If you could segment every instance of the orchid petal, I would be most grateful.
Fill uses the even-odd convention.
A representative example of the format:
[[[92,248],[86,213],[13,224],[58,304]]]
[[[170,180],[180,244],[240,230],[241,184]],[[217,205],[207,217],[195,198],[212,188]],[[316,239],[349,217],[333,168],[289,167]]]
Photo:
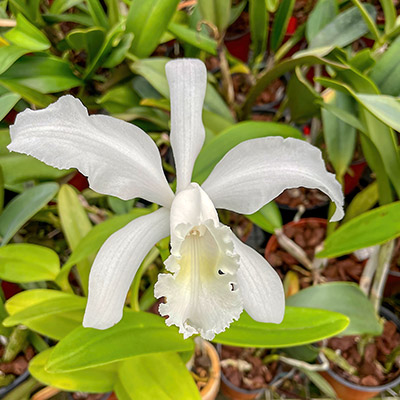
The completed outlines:
[[[237,237],[232,234],[235,251],[240,257],[240,266],[237,272],[238,285],[243,297],[243,306],[247,313],[256,321],[267,323],[281,323],[284,315],[285,305],[285,297],[282,282],[278,274],[266,260],[255,250],[241,242]]]
[[[150,137],[139,128],[122,120],[103,115],[96,115],[88,116],[88,112],[79,100],[69,95],[62,97],[56,102],[45,109],[37,111],[26,110],[18,115],[15,123],[10,129],[12,142],[7,148],[12,151],[28,154],[54,167],[61,169],[76,168],[89,178],[90,187],[97,192],[115,196],[125,200],[139,197],[169,207],[173,198],[173,193],[168,184],[162,170],[161,159],[157,147]]]
[[[283,190],[301,186],[318,189],[328,195],[336,205],[336,210],[330,221],[340,220],[344,216],[343,207],[344,199],[341,186],[333,174],[327,172],[319,149],[301,140],[290,138],[284,139],[280,137],[265,137],[246,141],[241,143],[228,152],[216,166],[202,186],[213,202],[216,208],[222,208],[245,214],[252,214],[279,195]]]
[[[137,218],[109,237],[101,248],[93,264],[89,278],[89,295],[83,323],[83,327],[91,327],[99,329],[106,329],[119,322],[122,316],[126,296],[135,274],[145,256],[156,243],[169,235],[169,210],[162,208],[153,213]]]
[[[177,192],[186,188],[191,179],[194,163],[201,149],[205,139],[205,132],[202,120],[202,109],[205,95],[207,80],[207,75],[204,63],[199,60],[193,59],[181,59],[168,62],[165,67],[170,90],[171,114],[171,131],[170,138],[175,160],[177,179]]]

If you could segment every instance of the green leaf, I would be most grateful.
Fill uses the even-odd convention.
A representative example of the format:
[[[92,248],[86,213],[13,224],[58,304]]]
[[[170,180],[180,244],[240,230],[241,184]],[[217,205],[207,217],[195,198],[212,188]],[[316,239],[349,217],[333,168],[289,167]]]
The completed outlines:
[[[79,327],[57,344],[47,365],[47,370],[52,372],[73,371],[106,364],[127,359],[135,356],[172,351],[188,351],[193,349],[193,340],[184,340],[182,335],[178,333],[178,329],[174,327],[167,327],[163,318],[153,314],[141,312],[125,311],[123,319],[116,325],[106,330],[101,330]]]
[[[29,370],[32,376],[42,383],[49,386],[68,391],[93,392],[107,392],[112,391],[115,382],[117,378],[117,367],[112,364],[95,368],[81,370],[77,372],[57,373],[51,373],[46,370],[46,365],[54,349],[50,348],[35,356],[29,363]]]
[[[100,26],[107,30],[109,29],[109,23],[106,15],[102,7],[100,0],[88,0],[86,1],[88,8],[89,14],[90,14],[93,20],[95,25]]]
[[[132,32],[134,35],[131,50],[137,57],[142,58],[150,56],[159,43],[162,35],[170,22],[180,0],[149,0],[145,1],[139,0],[132,0],[126,23],[126,32]]]
[[[366,295],[362,292],[357,284],[346,282],[332,282],[318,285],[304,289],[289,297],[286,301],[289,306],[323,309],[340,313],[345,315],[349,318],[350,322],[346,329],[341,332],[340,336],[349,335],[361,335],[365,334],[378,335],[382,334],[382,327],[376,314],[372,304]]]
[[[274,13],[277,9],[279,4],[279,0],[265,0],[267,9],[269,12]]]
[[[0,47],[0,74],[4,73],[13,63],[23,55],[30,52],[29,50],[12,45],[8,46],[4,46]]]
[[[22,97],[18,94],[12,93],[7,93],[0,96],[0,121],[9,113],[20,99]]]
[[[15,45],[23,48],[30,51],[42,51],[46,50],[50,48],[51,44],[45,35],[37,28],[24,17],[23,14],[19,13],[16,18],[17,23],[16,27],[13,28],[7,32],[4,36],[11,42]]]
[[[250,215],[246,215],[247,218],[262,229],[267,232],[273,234],[275,230],[282,227],[282,217],[279,209],[275,202],[272,201],[261,208],[260,210],[255,213]]]
[[[82,29],[75,29],[69,32],[65,39],[66,41],[73,50],[85,50],[87,54],[90,61],[93,59],[100,49],[102,45],[105,38],[105,32],[104,28],[95,26],[90,28]]]
[[[6,326],[14,326],[19,324],[23,324],[32,330],[49,337],[58,340],[62,339],[68,334],[81,325],[87,300],[86,298],[61,292],[59,296],[52,296],[47,300],[40,299],[39,302],[12,315],[6,318],[2,323]]]
[[[356,141],[356,130],[353,126],[349,125],[338,118],[327,109],[322,109],[323,133],[326,145],[328,156],[332,164],[339,179],[342,180],[353,158]],[[327,102],[353,115],[356,114],[356,110],[354,100],[346,94],[332,91],[326,101]]]
[[[49,10],[51,14],[61,14],[67,10],[80,4],[83,3],[83,0],[54,0],[51,5]]]
[[[68,261],[63,267],[59,275],[56,280],[59,284],[65,283],[68,279],[68,275],[71,268],[75,265],[81,262],[98,251],[105,241],[110,235],[123,227],[137,217],[148,214],[153,210],[149,209],[142,209],[136,208],[128,214],[114,217],[93,227],[78,243]]]
[[[107,58],[103,64],[103,68],[113,68],[123,62],[131,46],[134,37],[132,33],[127,33],[129,34],[124,35],[117,45],[113,48],[110,54]]]
[[[25,191],[10,201],[0,216],[0,235],[2,239],[1,247],[7,244],[22,226],[43,207],[55,196],[59,188],[58,183],[43,183],[45,184],[38,185]]]
[[[200,394],[192,377],[181,358],[177,353],[167,352],[157,354],[152,354],[140,355],[129,359],[121,363],[118,374],[118,380],[115,388],[116,394],[120,400],[134,400],[139,398],[142,400],[168,400],[172,399],[176,400],[201,399]],[[154,371],[164,371],[160,374],[155,374]]]
[[[42,55],[25,56],[16,61],[6,72],[1,75],[2,81],[14,81],[19,84],[30,88],[42,93],[52,93],[67,90],[80,85],[82,82],[73,73],[68,62],[56,57],[40,54]]]
[[[309,49],[314,49],[325,48],[324,54],[326,54],[335,47],[341,48],[347,46],[367,33],[369,30],[360,12],[357,7],[351,7],[338,15],[328,24],[314,36],[309,45]],[[373,5],[364,3],[363,7],[365,8],[370,16],[375,20],[376,11]]]
[[[240,143],[246,140],[263,137],[272,136],[293,137],[298,139],[302,139],[301,133],[296,129],[288,125],[270,122],[246,121],[234,125],[219,134],[205,145],[200,152],[195,164],[193,174],[193,181],[201,183],[206,179],[215,166],[227,152]]]
[[[171,61],[167,58],[153,57],[150,59],[145,59],[136,61],[130,66],[134,73],[142,76],[163,96],[169,100],[169,89],[165,71],[165,66],[168,61]],[[209,82],[207,85],[205,99],[205,108],[220,115],[229,121],[234,122],[233,118],[229,109],[218,93],[212,85]]]
[[[222,36],[227,27],[229,23],[231,6],[231,0],[198,0],[198,6],[202,15],[202,19],[213,24],[218,30]]]
[[[110,112],[113,113],[122,113],[131,107],[139,105],[140,100],[138,95],[132,87],[131,85],[125,83],[125,84],[111,88],[102,96],[95,101]]]
[[[338,5],[336,0],[319,0],[313,9],[310,13],[308,19],[307,19],[305,35],[309,44],[321,30],[335,18],[338,12]]]
[[[356,195],[351,202],[347,208],[345,216],[343,220],[343,224],[347,222],[351,219],[360,215],[369,210],[378,202],[379,198],[378,186],[377,182],[373,182],[373,183],[369,185]]]
[[[269,15],[266,8],[266,4],[265,0],[249,0],[249,12],[250,24],[251,38],[252,58],[253,62],[262,61],[265,51],[267,42]]]
[[[352,219],[340,227],[328,237],[324,243],[324,248],[321,252],[317,253],[317,257],[324,257],[331,258],[349,254],[359,249],[375,245],[382,244],[390,240],[400,236],[400,202],[398,201],[393,203],[376,208]]]
[[[272,51],[276,52],[283,40],[286,32],[290,17],[291,17],[295,1],[296,0],[282,0],[279,7],[274,20],[270,37],[270,44]]]
[[[396,16],[397,18],[396,8],[394,2],[391,0],[380,0],[381,5],[383,9],[385,18],[385,33],[387,34],[392,31],[396,24]]]
[[[284,320],[281,324],[265,323],[255,322],[247,313],[243,312],[239,320],[231,324],[230,328],[216,336],[213,341],[221,344],[245,347],[263,347],[278,348],[296,346],[313,342],[336,335],[344,330],[347,326],[349,322],[348,318],[341,314],[330,311],[305,308],[291,307],[286,307]]]
[[[376,83],[382,93],[387,95],[398,96],[400,95],[400,37],[398,37],[390,46],[382,56],[380,57],[371,71],[370,76],[372,80]]]
[[[40,281],[54,280],[60,269],[60,264],[58,256],[54,251],[48,248],[32,244],[11,244],[0,248],[0,279],[12,282],[20,283]]]
[[[323,378],[318,372],[312,371],[305,368],[300,368],[300,369],[310,380],[315,385],[329,398],[333,399],[337,398],[336,392],[328,382],[328,381]]]
[[[68,185],[63,185],[59,191],[58,200],[58,211],[63,232],[69,245],[72,250],[75,250],[83,237],[85,237],[92,228],[92,225],[84,209],[74,188]],[[78,263],[77,262],[77,267],[81,281],[82,286],[85,293],[87,292],[90,268],[91,262],[87,259],[85,259]]]

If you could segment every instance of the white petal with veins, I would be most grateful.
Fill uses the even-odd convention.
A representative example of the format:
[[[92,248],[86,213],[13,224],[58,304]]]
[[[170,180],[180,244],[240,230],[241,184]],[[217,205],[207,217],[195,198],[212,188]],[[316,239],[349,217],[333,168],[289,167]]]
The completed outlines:
[[[207,80],[207,74],[205,66],[202,61],[195,59],[182,59],[168,62],[165,68],[170,90],[171,114],[171,129],[170,138],[175,160],[177,179],[177,192],[185,189],[191,180],[192,172],[195,160],[201,149],[205,139],[205,132],[202,120],[202,109],[205,95]]]
[[[302,186],[319,189],[331,198],[336,204],[336,210],[330,221],[340,220],[344,216],[343,208],[344,198],[341,187],[335,176],[327,171],[320,150],[304,141],[291,138],[284,139],[280,137],[266,137],[264,138],[252,139],[241,143],[228,152],[216,166],[202,186],[213,202],[216,208],[222,208],[245,214],[252,214],[279,195],[283,190]]]
[[[10,127],[11,143],[8,147],[9,150],[30,155],[54,167],[61,169],[77,168],[81,172],[88,177],[91,188],[97,192],[115,196],[125,200],[139,197],[169,207],[173,199],[173,193],[168,184],[162,169],[160,154],[156,145],[150,137],[139,128],[134,125],[118,119],[103,115],[89,115],[86,109],[79,100],[69,95],[63,97],[43,110],[33,111],[28,109],[18,115],[15,124]]]

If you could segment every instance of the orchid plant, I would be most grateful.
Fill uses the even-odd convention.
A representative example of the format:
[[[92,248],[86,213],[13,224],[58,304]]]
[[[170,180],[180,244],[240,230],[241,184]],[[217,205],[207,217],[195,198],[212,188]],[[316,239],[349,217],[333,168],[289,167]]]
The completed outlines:
[[[91,189],[100,193],[115,196],[125,200],[139,197],[158,204],[162,207],[150,214],[137,218],[109,237],[100,250],[92,267],[89,280],[89,296],[83,323],[85,327],[107,329],[121,320],[126,296],[132,281],[144,257],[157,242],[170,235],[171,239],[171,254],[165,263],[168,273],[161,273],[155,286],[156,298],[166,297],[166,302],[159,307],[161,315],[168,316],[167,325],[176,325],[185,338],[197,333],[209,340],[227,328],[233,320],[237,320],[244,308],[254,320],[280,324],[284,315],[284,294],[280,278],[264,258],[253,249],[241,242],[228,227],[220,223],[216,209],[221,208],[244,214],[254,213],[286,189],[301,186],[319,189],[328,195],[337,206],[332,221],[343,218],[343,196],[340,185],[332,174],[327,172],[319,150],[306,142],[292,138],[270,137],[248,140],[239,144],[224,156],[201,186],[191,181],[193,166],[205,139],[205,132],[202,121],[202,109],[206,89],[207,75],[205,65],[197,59],[180,59],[169,62],[165,67],[170,90],[171,112],[171,129],[170,140],[174,155],[177,179],[176,194],[172,191],[164,175],[157,146],[147,134],[134,125],[105,115],[90,115],[79,100],[69,95],[61,97],[57,102],[40,111],[26,110],[19,115],[11,129],[10,151],[28,154],[54,167],[62,169],[75,167],[88,177]]]

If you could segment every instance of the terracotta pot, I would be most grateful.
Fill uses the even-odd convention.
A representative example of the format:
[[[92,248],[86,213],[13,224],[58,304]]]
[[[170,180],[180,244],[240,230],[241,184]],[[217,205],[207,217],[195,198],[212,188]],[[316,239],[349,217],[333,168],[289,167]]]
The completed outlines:
[[[207,341],[203,341],[203,345],[211,362],[210,377],[206,385],[201,389],[200,393],[202,400],[213,400],[217,397],[219,390],[220,386],[221,370],[220,361],[218,353],[213,345]]]
[[[327,224],[327,220],[326,219],[318,218],[304,218],[297,221],[292,221],[284,225],[289,226],[297,226],[297,227],[306,225],[310,223],[310,222],[317,223],[322,227],[326,228]],[[278,247],[278,243],[277,239],[275,235],[272,235],[268,241],[265,250],[264,256],[267,258],[269,254],[270,254],[276,251]]]
[[[352,174],[346,173],[344,177],[344,194],[347,195],[353,191],[357,186],[364,171],[367,165],[366,161],[363,158],[362,160],[354,161],[349,167],[352,172]]]
[[[400,376],[386,384],[378,386],[362,386],[347,381],[332,370],[320,372],[320,373],[330,384],[336,392],[339,399],[344,400],[367,400],[390,388],[400,384]],[[400,321],[398,317],[386,308],[382,307],[380,313],[385,318],[394,322],[400,332]]]
[[[224,395],[229,398],[235,400],[251,400],[255,399],[261,395],[265,390],[265,389],[248,390],[238,387],[234,385],[227,379],[223,373],[221,375],[221,390]]]

